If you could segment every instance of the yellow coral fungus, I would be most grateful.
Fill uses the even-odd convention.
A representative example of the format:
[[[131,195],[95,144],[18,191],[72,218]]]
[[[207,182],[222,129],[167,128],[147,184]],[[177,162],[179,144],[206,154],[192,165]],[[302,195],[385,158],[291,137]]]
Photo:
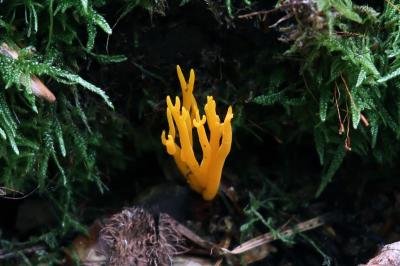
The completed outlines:
[[[177,66],[177,72],[182,92],[182,107],[180,97],[175,97],[175,104],[172,103],[170,96],[166,98],[167,108],[166,112],[169,129],[168,136],[164,130],[161,136],[162,143],[166,146],[167,153],[172,155],[181,173],[186,177],[188,182],[192,189],[201,194],[205,200],[212,200],[217,194],[220,183],[221,176],[224,163],[227,156],[230,151],[232,140],[232,131],[231,122],[233,115],[231,106],[229,106],[227,113],[222,124],[219,117],[216,113],[216,103],[211,95],[207,97],[207,102],[204,107],[205,115],[200,116],[200,114],[196,100],[193,94],[195,74],[191,68],[188,83],[185,79],[179,66]],[[202,162],[197,161],[193,147],[193,129],[196,128],[198,139],[202,152]],[[205,127],[206,123],[210,137],[208,139]],[[174,141],[177,136],[179,137],[179,145]],[[177,135],[175,127],[178,129]]]

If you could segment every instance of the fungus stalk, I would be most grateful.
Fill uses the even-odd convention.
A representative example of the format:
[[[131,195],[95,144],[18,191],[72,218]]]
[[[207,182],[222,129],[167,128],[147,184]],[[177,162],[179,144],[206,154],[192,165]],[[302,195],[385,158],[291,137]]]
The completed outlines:
[[[195,77],[193,69],[191,68],[188,83],[185,79],[179,66],[177,66],[177,72],[182,92],[182,105],[179,97],[175,97],[175,104],[168,95],[166,100],[167,106],[166,114],[169,128],[168,134],[163,130],[161,140],[167,151],[174,159],[180,172],[185,176],[191,188],[202,195],[205,200],[211,200],[216,196],[219,187],[224,163],[227,156],[230,151],[232,140],[232,132],[231,121],[233,117],[232,108],[230,105],[223,122],[221,122],[219,117],[216,113],[216,103],[211,95],[207,97],[207,102],[204,107],[205,114],[201,116],[193,93]],[[193,130],[195,127],[198,139],[202,152],[202,159],[200,163],[197,161],[193,147]],[[208,128],[209,138],[206,133],[205,124]],[[175,141],[177,136],[179,139],[179,146]]]

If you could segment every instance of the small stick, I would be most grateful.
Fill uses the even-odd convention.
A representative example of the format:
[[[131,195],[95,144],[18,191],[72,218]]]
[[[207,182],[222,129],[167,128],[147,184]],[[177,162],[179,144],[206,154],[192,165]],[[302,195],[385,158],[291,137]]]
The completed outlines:
[[[270,232],[254,238],[240,245],[232,250],[225,249],[221,248],[224,254],[231,255],[238,255],[263,245],[271,242],[277,239],[276,235]],[[296,225],[291,229],[284,230],[281,234],[285,236],[291,236],[297,233],[307,231],[321,226],[325,224],[325,215],[319,216],[309,220],[300,223]]]
[[[275,9],[273,9],[271,10],[257,11],[238,16],[239,19],[245,19],[250,18],[256,16],[266,15],[275,11],[277,10]]]
[[[365,127],[368,127],[369,125],[368,119],[361,113],[360,118],[361,122],[363,123]]]
[[[269,14],[274,12],[291,8],[298,6],[305,5],[309,5],[310,2],[308,1],[297,1],[299,2],[282,4],[280,6],[270,10],[265,10],[257,11],[241,15],[238,16],[239,19],[246,19],[251,18],[255,16],[264,16],[264,17]]]
[[[209,250],[209,255],[216,257],[231,255],[239,255],[246,252],[259,247],[263,245],[271,242],[278,239],[277,238],[276,234],[268,233],[261,235],[243,243],[232,250],[220,247],[208,241],[204,240],[199,236],[183,225],[177,222],[175,225],[176,230],[189,240],[205,250]],[[331,215],[329,214],[325,214],[303,222],[299,223],[290,229],[285,230],[281,231],[281,235],[287,236],[291,236],[301,232],[311,230],[324,225]]]
[[[36,246],[34,246],[32,247],[26,248],[11,252],[7,252],[3,250],[0,250],[0,260],[2,260],[14,258],[20,256],[21,253],[25,254],[29,254],[34,253],[41,251],[45,251],[46,249],[44,246],[40,245]]]
[[[0,186],[0,198],[16,200],[20,200],[26,198],[32,194],[39,188],[38,186],[31,191],[25,194],[24,193],[14,189]],[[9,191],[13,193],[21,196],[17,197],[19,196],[12,197],[7,195],[11,193],[7,193],[7,191]]]

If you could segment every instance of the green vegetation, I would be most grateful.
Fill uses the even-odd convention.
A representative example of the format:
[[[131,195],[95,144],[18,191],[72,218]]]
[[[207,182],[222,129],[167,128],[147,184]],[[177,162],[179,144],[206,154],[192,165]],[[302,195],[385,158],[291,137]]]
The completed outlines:
[[[353,6],[351,1],[311,1],[301,7],[285,6],[291,2],[286,0],[279,6],[296,21],[284,22],[275,26],[282,34],[280,38],[293,44],[284,54],[284,62],[289,62],[296,58],[299,73],[293,79],[299,82],[285,82],[288,76],[292,76],[293,72],[284,67],[271,75],[276,77],[270,80],[269,88],[259,96],[252,100],[260,105],[282,104],[288,115],[301,125],[301,129],[314,135],[315,146],[321,163],[324,167],[321,184],[317,192],[317,196],[322,192],[340,166],[347,152],[351,151],[364,157],[373,159],[382,164],[391,164],[397,157],[399,132],[398,79],[398,54],[396,42],[400,30],[396,22],[400,14],[395,3],[387,2],[381,13],[368,6]]]
[[[80,65],[90,58],[99,59],[106,62],[121,61],[121,58],[94,54],[93,48],[98,28],[111,35],[111,28],[103,17],[95,9],[101,4],[84,1],[7,1],[1,3],[0,21],[1,33],[2,52],[0,54],[0,74],[2,87],[0,101],[1,166],[0,183],[9,197],[18,197],[32,191],[54,202],[53,209],[57,213],[59,226],[54,235],[51,231],[38,238],[38,242],[44,239],[50,247],[56,247],[57,242],[54,238],[58,235],[83,228],[76,216],[77,201],[82,193],[86,193],[91,187],[95,187],[101,191],[105,188],[101,180],[96,159],[96,148],[104,142],[96,126],[92,124],[103,107],[94,110],[94,105],[103,100],[104,106],[108,105],[110,112],[113,105],[104,91],[76,74],[81,71]],[[31,78],[34,74],[42,79],[56,96],[56,102],[50,103],[35,96],[32,87]],[[18,59],[10,57],[6,52],[12,49],[18,53]],[[87,27],[87,36],[78,33],[82,27]],[[98,96],[86,95],[86,90]],[[86,45],[82,44],[86,38]]]

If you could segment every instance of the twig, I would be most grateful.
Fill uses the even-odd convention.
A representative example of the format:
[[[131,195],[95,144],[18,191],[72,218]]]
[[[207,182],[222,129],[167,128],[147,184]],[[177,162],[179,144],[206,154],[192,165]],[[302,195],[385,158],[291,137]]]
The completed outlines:
[[[398,12],[400,12],[400,7],[399,9],[398,5],[395,4],[389,0],[385,0],[385,2],[386,2]]]
[[[263,245],[271,242],[277,239],[276,235],[270,232],[257,237],[250,240],[240,245],[232,250],[229,250],[221,248],[225,255],[238,255]],[[291,236],[297,233],[307,231],[322,226],[326,222],[327,215],[322,215],[298,224],[291,229],[288,229],[281,232],[280,235],[287,236]]]
[[[315,102],[318,103],[318,101],[314,94],[312,92],[309,86],[308,87],[308,83],[305,78],[304,74],[300,75],[302,76],[305,86],[305,87],[307,91],[312,97]]]
[[[31,191],[27,193],[23,194],[25,193],[18,191],[11,188],[4,187],[0,186],[0,198],[16,200],[20,200],[26,198],[31,195],[39,188],[38,186]],[[15,194],[20,195],[22,195],[18,197],[16,195],[15,197],[9,196],[8,195],[7,191],[9,191]]]
[[[345,148],[346,150],[351,151],[351,146],[350,129],[350,119],[348,115],[349,113],[347,101],[346,102],[346,109],[347,127],[346,131]],[[350,90],[344,77],[343,78],[343,74],[340,75],[340,76],[350,100],[350,104],[353,104],[355,107],[355,103],[351,94]],[[354,115],[353,113],[352,115]]]
[[[341,135],[343,134],[344,130],[344,125],[342,120],[339,106],[338,101],[338,96],[340,100],[340,92],[337,84],[335,80],[335,82],[334,97],[336,109],[337,109],[339,124],[339,129],[338,134]]]
[[[148,70],[141,65],[135,62],[136,61],[131,61],[131,65],[132,64],[139,69],[142,73],[147,75],[162,82],[165,85],[167,85],[167,82],[160,76]]]
[[[265,16],[278,10],[274,9],[271,9],[273,10],[269,10],[257,11],[238,16],[239,19],[247,19],[251,18],[255,16]]]
[[[323,225],[332,217],[332,214],[325,214],[303,222],[299,223],[290,229],[285,230],[281,230],[278,234],[272,232],[261,235],[250,240],[245,242],[232,250],[220,247],[210,242],[203,239],[199,236],[183,225],[178,222],[175,226],[178,232],[179,232],[185,237],[189,240],[205,250],[209,250],[209,255],[216,257],[231,255],[239,255],[246,252],[254,249],[278,239],[277,235],[289,237],[296,234],[302,232],[314,229]]]
[[[360,115],[360,119],[364,125],[366,127],[370,126],[369,125],[368,119],[361,113]]]
[[[363,35],[359,33],[353,32],[338,31],[334,32],[338,35],[352,37],[363,37]]]
[[[39,245],[37,246],[35,246],[18,250],[10,252],[8,252],[4,250],[0,250],[0,260],[10,259],[13,258],[17,257],[21,255],[21,253],[26,255],[27,254],[35,253],[37,252],[44,251],[46,250],[45,246]]]
[[[280,6],[270,10],[267,10],[257,11],[241,15],[238,16],[239,19],[247,19],[251,18],[255,16],[264,16],[263,19],[265,19],[265,16],[269,14],[277,11],[284,10],[290,8],[297,7],[295,6],[309,5],[310,3],[310,1],[298,1],[294,2],[282,4]]]

